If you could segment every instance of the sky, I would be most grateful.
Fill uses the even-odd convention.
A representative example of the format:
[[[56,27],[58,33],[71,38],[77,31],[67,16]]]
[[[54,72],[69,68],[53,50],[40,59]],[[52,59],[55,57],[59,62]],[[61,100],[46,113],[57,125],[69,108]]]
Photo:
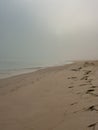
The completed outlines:
[[[98,1],[96,0],[0,0],[0,59],[5,60],[12,60],[10,59],[19,60],[31,60],[36,62],[46,62],[51,61],[49,62],[56,61],[72,60],[93,59],[98,59]]]

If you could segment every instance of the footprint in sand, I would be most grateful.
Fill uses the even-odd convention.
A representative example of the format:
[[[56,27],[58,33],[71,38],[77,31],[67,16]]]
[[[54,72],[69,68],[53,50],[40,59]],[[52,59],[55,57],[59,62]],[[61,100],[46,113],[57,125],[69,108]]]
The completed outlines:
[[[67,88],[73,88],[75,86],[70,86]]]
[[[77,80],[77,77],[68,77],[68,79],[75,81]]]
[[[86,94],[91,94],[93,96],[98,97],[98,94],[92,92],[96,91],[94,89],[90,89],[86,91]]]
[[[92,89],[90,89],[86,91],[86,94],[88,94],[96,90]]]
[[[88,111],[98,111],[98,109],[95,107],[98,105],[93,106],[95,105],[90,106],[90,107],[85,110]]]
[[[93,71],[89,70],[87,71],[86,71],[84,75],[88,75]]]
[[[85,62],[83,66],[83,67],[87,67],[91,65],[92,66],[96,65],[95,64],[91,62]]]
[[[88,77],[90,76],[84,76],[84,77],[79,80],[88,80]]]
[[[91,124],[87,126],[89,127],[87,128],[91,129],[92,127],[92,130],[96,130],[96,126],[98,122],[94,123]]]
[[[79,71],[83,68],[81,67],[80,67],[76,69],[70,69],[73,71]]]
[[[89,88],[96,88],[98,86],[92,86]]]
[[[94,79],[90,79],[86,81],[91,85],[92,85],[92,80]]]
[[[75,103],[69,104],[72,106],[78,104],[78,102],[73,102]]]

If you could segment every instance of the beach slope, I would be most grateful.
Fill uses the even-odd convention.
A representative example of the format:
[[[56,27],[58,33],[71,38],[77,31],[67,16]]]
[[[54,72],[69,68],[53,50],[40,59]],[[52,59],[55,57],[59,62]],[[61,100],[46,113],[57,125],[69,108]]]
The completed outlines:
[[[11,78],[3,79],[0,80],[0,130],[98,130],[98,61],[87,61],[83,62],[76,62],[72,64],[62,66],[54,67],[50,67],[45,69],[39,70],[35,72],[12,77]]]

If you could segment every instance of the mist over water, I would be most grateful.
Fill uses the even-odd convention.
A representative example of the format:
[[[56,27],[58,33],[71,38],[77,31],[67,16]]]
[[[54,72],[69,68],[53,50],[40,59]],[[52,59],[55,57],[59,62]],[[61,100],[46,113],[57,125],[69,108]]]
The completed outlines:
[[[25,68],[43,66],[53,65],[66,63],[67,60],[94,60],[98,59],[98,4],[97,0],[60,0],[0,0],[0,69],[8,69]]]

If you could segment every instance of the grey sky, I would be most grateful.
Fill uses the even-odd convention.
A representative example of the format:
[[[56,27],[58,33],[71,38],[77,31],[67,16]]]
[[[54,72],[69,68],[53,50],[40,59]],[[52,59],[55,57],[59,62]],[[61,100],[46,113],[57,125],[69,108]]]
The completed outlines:
[[[73,59],[98,59],[98,13],[97,15],[98,9],[98,1],[96,0],[0,0],[0,58],[3,59],[22,59],[20,58],[27,59],[25,58],[32,59],[50,59],[53,57],[58,59],[56,60]]]

